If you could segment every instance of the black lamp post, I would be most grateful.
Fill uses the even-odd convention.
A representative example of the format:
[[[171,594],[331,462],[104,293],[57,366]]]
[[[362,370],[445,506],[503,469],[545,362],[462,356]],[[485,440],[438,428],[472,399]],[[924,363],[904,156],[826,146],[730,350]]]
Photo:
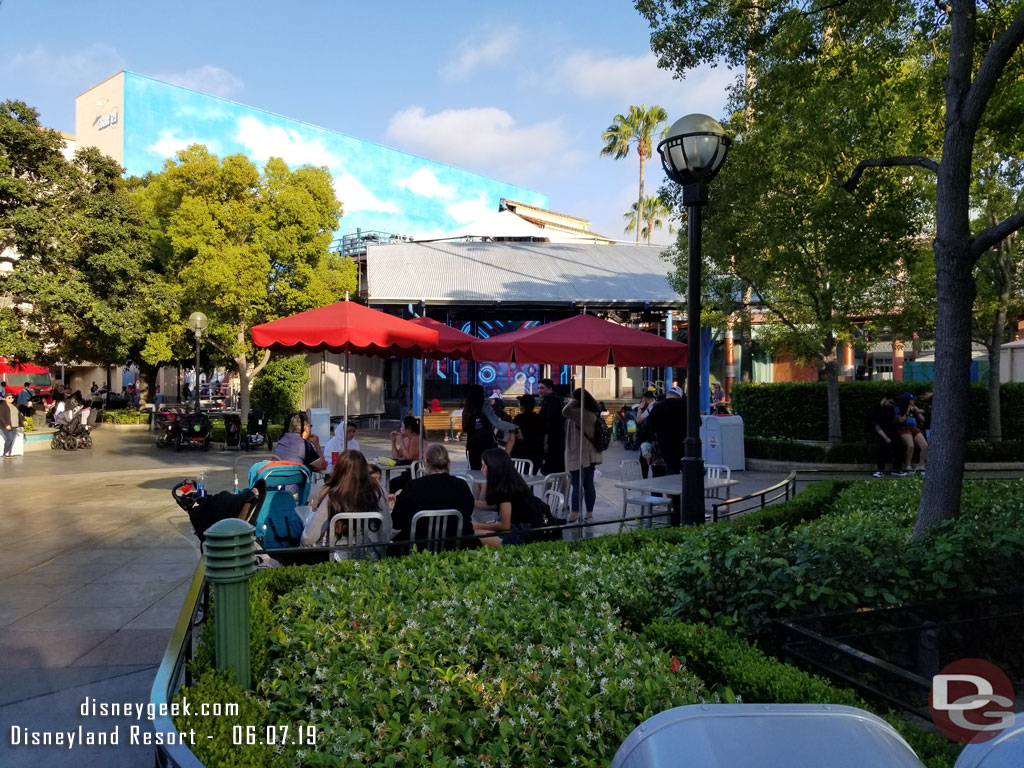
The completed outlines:
[[[669,178],[683,187],[683,203],[687,206],[688,228],[688,293],[687,302],[688,324],[687,401],[686,409],[687,424],[682,471],[682,499],[683,521],[686,525],[704,523],[704,465],[699,434],[700,418],[700,390],[701,332],[700,323],[701,301],[701,208],[707,201],[707,186],[722,166],[731,142],[718,122],[707,115],[691,114],[676,121],[669,130],[666,138],[657,147],[665,171]]]
[[[206,315],[199,310],[190,314],[188,321],[188,326],[194,331],[196,339],[196,362],[195,393],[195,412],[199,414],[200,408],[200,389],[199,385],[200,365],[200,341],[202,333],[208,326],[209,321]]]

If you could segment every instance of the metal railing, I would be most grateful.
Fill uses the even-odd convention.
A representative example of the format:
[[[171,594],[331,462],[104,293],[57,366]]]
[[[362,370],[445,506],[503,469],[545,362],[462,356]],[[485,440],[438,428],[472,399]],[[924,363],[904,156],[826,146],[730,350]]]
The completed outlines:
[[[198,565],[160,666],[157,671],[149,698],[156,714],[152,723],[156,733],[171,733],[178,730],[168,712],[173,695],[182,684],[189,685],[192,679],[186,664],[191,661],[194,644],[193,637],[197,614],[203,605],[209,606],[205,561],[203,557]],[[184,744],[160,744],[155,747],[155,765],[159,768],[204,768],[204,764]]]
[[[793,471],[785,479],[774,485],[759,491],[742,496],[723,500],[712,503],[711,521],[716,522],[738,516],[757,509],[762,509],[776,501],[788,501],[796,495],[797,472]]]

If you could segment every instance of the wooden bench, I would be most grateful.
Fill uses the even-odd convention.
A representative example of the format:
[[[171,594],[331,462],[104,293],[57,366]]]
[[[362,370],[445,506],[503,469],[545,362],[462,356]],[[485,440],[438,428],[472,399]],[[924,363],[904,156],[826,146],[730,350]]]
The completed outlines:
[[[450,439],[453,435],[451,420],[451,413],[447,411],[439,412],[424,412],[421,427],[425,435],[428,435],[431,431],[438,432],[438,431],[447,433]]]

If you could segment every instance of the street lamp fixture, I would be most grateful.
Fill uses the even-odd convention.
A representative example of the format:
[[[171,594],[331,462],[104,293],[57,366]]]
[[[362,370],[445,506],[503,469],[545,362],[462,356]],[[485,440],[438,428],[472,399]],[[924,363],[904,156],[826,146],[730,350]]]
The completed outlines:
[[[676,121],[670,128],[665,139],[657,147],[667,176],[682,187],[684,204],[687,208],[688,240],[688,340],[686,430],[682,468],[682,501],[683,523],[700,524],[704,522],[704,465],[699,434],[700,418],[700,391],[701,331],[700,324],[701,302],[701,207],[707,203],[707,185],[720,170],[731,143],[720,123],[707,115],[691,114]]]
[[[194,330],[196,342],[195,411],[197,414],[200,410],[200,389],[199,385],[200,365],[200,341],[202,333],[209,325],[208,317],[199,310],[190,314],[187,322],[190,329]]]

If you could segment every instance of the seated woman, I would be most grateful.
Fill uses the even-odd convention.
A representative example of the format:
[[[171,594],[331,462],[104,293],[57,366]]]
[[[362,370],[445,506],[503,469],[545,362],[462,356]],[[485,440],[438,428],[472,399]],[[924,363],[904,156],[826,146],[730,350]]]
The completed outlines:
[[[419,459],[420,441],[419,443],[420,425],[419,420],[412,416],[406,416],[403,420],[399,431],[390,432],[392,456],[398,463],[408,464]],[[393,493],[401,491],[412,478],[411,471],[407,470],[391,480],[389,490]]]
[[[373,520],[369,524],[369,535],[365,543],[385,545],[390,540],[392,528],[386,493],[370,476],[369,466],[363,454],[357,451],[345,451],[340,456],[331,474],[311,506],[313,511],[304,528],[301,541],[303,546],[327,545],[328,541],[328,524],[335,515],[345,512],[380,512],[384,518],[384,526]],[[381,553],[377,548],[351,550],[337,549],[334,553],[334,560],[349,559],[376,559]],[[335,537],[344,537],[347,533],[347,521],[340,521],[336,524]]]
[[[473,522],[474,533],[493,533],[497,535],[481,538],[479,543],[489,546],[498,546],[525,543],[525,533],[530,530],[531,508],[531,491],[512,463],[506,451],[500,448],[491,448],[484,451],[481,457],[483,474],[486,480],[484,498],[476,502],[477,508],[497,510],[497,521],[490,523]]]
[[[425,451],[424,463],[425,475],[410,481],[395,501],[392,517],[392,523],[395,530],[400,531],[395,538],[398,542],[415,539],[417,531],[411,531],[411,522],[416,513],[427,510],[455,509],[463,516],[462,535],[467,536],[473,534],[472,519],[475,502],[473,494],[466,482],[449,474],[451,466],[449,454],[442,444],[432,444]],[[454,526],[450,522],[443,535],[454,537]],[[455,542],[446,542],[445,548],[456,548]],[[475,541],[467,541],[462,546],[476,546]]]

